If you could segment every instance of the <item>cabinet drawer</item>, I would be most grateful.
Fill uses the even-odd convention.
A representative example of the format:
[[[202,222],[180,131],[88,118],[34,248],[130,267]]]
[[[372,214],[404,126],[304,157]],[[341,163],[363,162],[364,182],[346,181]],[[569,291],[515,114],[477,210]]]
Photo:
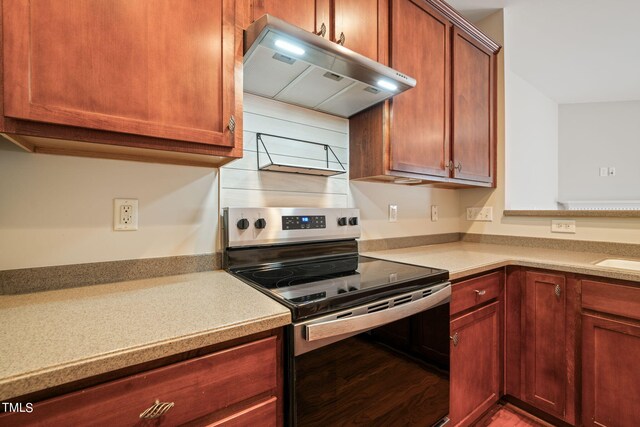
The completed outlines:
[[[588,280],[582,280],[582,307],[588,309],[612,314],[640,320],[640,287],[627,286]]]
[[[252,406],[223,419],[206,426],[208,427],[236,427],[251,426],[276,427],[276,397],[271,397],[270,399]]]
[[[501,271],[461,282],[453,285],[452,289],[451,306],[451,315],[455,314],[496,298],[500,295],[502,289],[504,278],[504,272]]]
[[[157,402],[173,402],[174,406],[158,421],[163,425],[178,425],[212,413],[252,397],[273,392],[276,387],[276,336],[265,339],[115,381],[55,398],[35,405],[31,414],[9,414],[5,417],[0,417],[0,424],[13,426],[24,425],[69,425],[98,426],[111,425],[126,426],[141,425],[140,414]]]

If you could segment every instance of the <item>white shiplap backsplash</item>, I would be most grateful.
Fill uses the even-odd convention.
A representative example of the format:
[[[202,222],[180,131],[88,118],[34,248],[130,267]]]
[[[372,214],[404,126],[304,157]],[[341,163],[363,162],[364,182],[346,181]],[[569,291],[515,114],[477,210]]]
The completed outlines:
[[[347,207],[349,198],[348,169],[349,151],[348,120],[244,93],[244,157],[225,166],[220,169],[220,207],[268,207],[285,206],[318,207]],[[256,133],[264,133],[331,145],[332,149],[343,165],[347,173],[330,177],[325,177],[269,171],[258,171]],[[270,138],[268,145],[271,154],[287,162],[306,166],[319,164],[325,156],[312,146],[294,141],[276,141]]]

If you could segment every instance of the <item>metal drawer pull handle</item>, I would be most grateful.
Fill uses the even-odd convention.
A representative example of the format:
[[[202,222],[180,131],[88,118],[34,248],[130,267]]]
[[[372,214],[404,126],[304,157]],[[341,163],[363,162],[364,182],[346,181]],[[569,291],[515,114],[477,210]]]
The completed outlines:
[[[486,290],[474,290],[475,294],[476,292],[478,296],[482,296],[486,294]]]
[[[139,418],[144,419],[153,419],[161,417],[165,414],[174,406],[174,402],[160,402],[157,399],[154,404],[150,407],[140,414]]]
[[[344,45],[346,38],[343,32],[341,32],[340,35],[339,40],[336,42],[340,45],[344,46]]]
[[[555,293],[557,297],[560,297],[561,293],[561,289],[560,285],[556,285],[555,288]]]
[[[458,165],[453,168],[459,171],[457,172],[461,172],[462,170],[462,166],[461,162],[458,162]]]
[[[457,332],[452,336],[450,336],[450,338],[453,342],[454,347],[458,347],[457,346],[459,342],[459,337]]]
[[[322,37],[325,37],[326,31],[326,26],[324,22],[321,25],[320,30],[317,32],[315,34]]]

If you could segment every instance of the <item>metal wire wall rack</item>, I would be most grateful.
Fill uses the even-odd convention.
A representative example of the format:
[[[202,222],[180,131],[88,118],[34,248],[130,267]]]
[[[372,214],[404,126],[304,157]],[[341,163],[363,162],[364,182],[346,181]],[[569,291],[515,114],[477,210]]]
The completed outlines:
[[[315,142],[263,133],[257,133],[256,137],[257,153],[257,166],[259,170],[273,171],[321,176],[332,176],[346,173],[346,169],[333,150],[329,145]],[[318,147],[319,150],[324,150],[324,155],[319,155],[317,159],[309,159],[315,163],[324,163],[325,167],[318,167],[310,165],[294,164],[287,161],[279,161],[284,155],[270,153],[264,140],[263,137],[275,138],[281,140],[292,141],[296,143],[308,144],[312,147]],[[337,166],[339,167],[332,167],[332,163]],[[264,158],[265,154],[267,158],[266,162]],[[273,160],[278,157],[277,161]]]

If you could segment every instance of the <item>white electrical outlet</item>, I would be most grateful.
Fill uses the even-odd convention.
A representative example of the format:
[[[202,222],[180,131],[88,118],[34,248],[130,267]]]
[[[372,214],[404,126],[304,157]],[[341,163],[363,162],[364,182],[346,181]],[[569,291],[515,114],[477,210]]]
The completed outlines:
[[[576,234],[576,224],[575,220],[552,220],[551,227],[551,232],[556,233],[569,233]]]
[[[438,212],[438,206],[436,205],[432,205],[431,208],[431,221],[435,222],[438,221],[439,217]]]
[[[114,231],[129,231],[138,229],[138,199],[114,199]]]
[[[492,207],[487,207],[479,208],[475,207],[467,208],[466,214],[467,220],[472,221],[493,221],[493,211]]]
[[[398,206],[396,205],[389,205],[388,221],[391,222],[397,222]]]

